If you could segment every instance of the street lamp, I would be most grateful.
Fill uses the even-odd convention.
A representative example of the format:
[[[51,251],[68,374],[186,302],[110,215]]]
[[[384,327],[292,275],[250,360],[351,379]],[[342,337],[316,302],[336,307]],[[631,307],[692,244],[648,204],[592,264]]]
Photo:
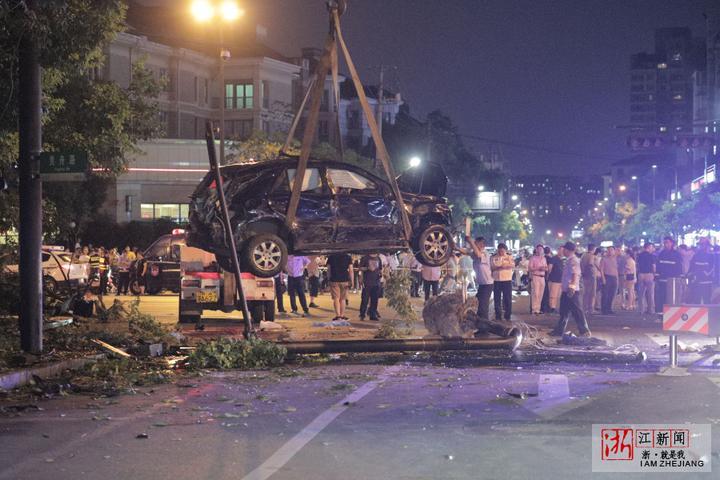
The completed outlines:
[[[413,156],[409,161],[409,165],[411,168],[415,168],[421,165],[421,158],[417,156]]]
[[[511,198],[512,201],[517,201],[518,197],[517,195],[512,195]]]
[[[625,192],[627,188],[626,185],[622,184],[618,186],[618,190],[621,192]]]
[[[220,126],[219,131],[220,153],[220,162],[225,164],[225,113],[227,97],[226,90],[224,68],[224,64],[230,57],[230,51],[224,47],[224,24],[233,22],[242,16],[244,12],[235,1],[231,0],[216,1],[214,2],[207,0],[194,0],[190,7],[190,11],[194,19],[200,23],[208,23],[218,18],[221,21],[216,23],[219,35],[220,51],[219,81],[221,90],[220,99]]]
[[[481,192],[485,190],[485,186],[484,185],[479,185],[477,188],[479,189],[477,190]]]
[[[548,230],[545,231],[546,235],[551,235],[552,231],[548,229]]]

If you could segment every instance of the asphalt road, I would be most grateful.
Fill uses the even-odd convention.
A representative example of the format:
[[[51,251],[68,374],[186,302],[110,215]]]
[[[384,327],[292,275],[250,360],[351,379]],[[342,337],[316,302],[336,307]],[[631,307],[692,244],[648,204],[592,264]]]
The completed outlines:
[[[440,355],[415,354],[332,358],[329,362],[294,363],[277,370],[245,372],[215,372],[140,391],[136,395],[102,399],[77,395],[40,402],[41,410],[0,417],[0,479],[262,479],[517,479],[650,478],[640,474],[591,474],[591,425],[603,423],[711,423],[714,449],[712,456],[713,470],[720,470],[720,373],[716,367],[692,368],[689,377],[668,377],[656,375],[665,362],[664,338],[653,325],[638,324],[631,316],[613,318],[593,317],[591,325],[598,336],[617,346],[631,342],[650,353],[650,361],[644,364],[603,361],[563,361],[557,357],[544,360],[530,354],[513,358],[467,353]],[[684,474],[678,478],[717,478],[717,473]],[[698,355],[682,354],[684,365],[696,360]],[[553,319],[534,319],[518,316],[543,326]],[[686,341],[711,341],[697,337],[682,337]]]

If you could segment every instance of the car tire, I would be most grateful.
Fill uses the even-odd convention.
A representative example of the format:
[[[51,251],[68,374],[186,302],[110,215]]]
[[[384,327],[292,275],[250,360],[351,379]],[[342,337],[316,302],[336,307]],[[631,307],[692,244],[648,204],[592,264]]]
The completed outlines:
[[[428,266],[435,267],[444,265],[450,258],[453,252],[453,242],[452,237],[449,231],[445,226],[439,225],[432,225],[421,232],[416,241],[416,258],[422,264]]]
[[[246,244],[242,252],[241,259],[242,269],[258,277],[265,278],[273,277],[282,271],[286,264],[288,255],[286,243],[277,235],[270,233],[261,233],[251,238]]]

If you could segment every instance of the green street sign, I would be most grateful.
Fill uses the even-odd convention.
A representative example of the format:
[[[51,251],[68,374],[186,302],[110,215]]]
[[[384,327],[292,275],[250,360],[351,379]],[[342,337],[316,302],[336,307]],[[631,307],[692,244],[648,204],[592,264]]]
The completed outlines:
[[[65,152],[43,152],[39,154],[40,174],[83,174],[87,171],[88,163],[86,152],[74,151],[76,152],[69,151]]]

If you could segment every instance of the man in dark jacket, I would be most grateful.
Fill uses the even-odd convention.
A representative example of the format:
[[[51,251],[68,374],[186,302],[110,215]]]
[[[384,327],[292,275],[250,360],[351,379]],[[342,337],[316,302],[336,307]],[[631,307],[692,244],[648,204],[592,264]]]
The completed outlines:
[[[707,304],[711,303],[712,286],[714,271],[714,256],[710,250],[709,240],[706,238],[701,238],[699,242],[698,249],[691,260],[688,274],[690,279],[690,298],[693,303],[702,304]]]
[[[658,280],[656,284],[656,312],[661,313],[665,304],[672,299],[667,299],[667,290],[668,284],[671,279],[682,277],[683,271],[683,263],[681,254],[675,248],[675,240],[668,236],[663,239],[663,250],[659,253],[656,268],[658,276]]]

